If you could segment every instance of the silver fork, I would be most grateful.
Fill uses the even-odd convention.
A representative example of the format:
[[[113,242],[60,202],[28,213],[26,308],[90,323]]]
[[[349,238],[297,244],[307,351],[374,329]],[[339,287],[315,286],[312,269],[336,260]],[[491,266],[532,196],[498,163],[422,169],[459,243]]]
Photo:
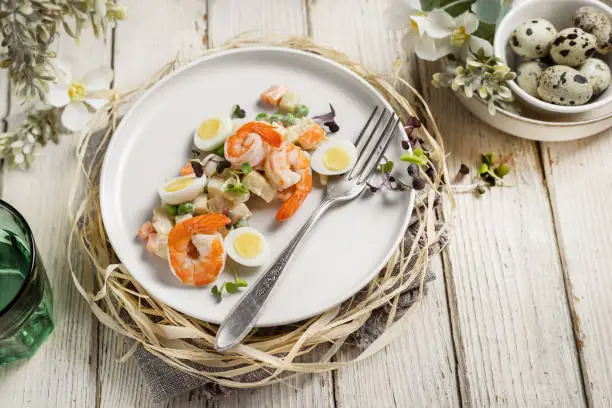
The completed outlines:
[[[351,170],[342,177],[334,178],[329,180],[323,201],[301,228],[275,261],[241,298],[237,304],[233,307],[217,332],[215,347],[216,351],[225,351],[240,343],[253,327],[278,280],[302,239],[326,210],[335,204],[356,198],[365,190],[366,182],[377,167],[383,155],[391,140],[399,121],[395,114],[386,109],[380,109],[377,105],[374,109],[355,142],[358,154],[355,164]]]

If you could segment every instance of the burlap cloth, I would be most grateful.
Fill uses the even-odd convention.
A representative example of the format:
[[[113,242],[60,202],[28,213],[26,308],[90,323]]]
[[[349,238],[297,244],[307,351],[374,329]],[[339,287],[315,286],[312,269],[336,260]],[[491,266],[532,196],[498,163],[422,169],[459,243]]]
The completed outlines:
[[[170,366],[140,346],[133,355],[147,384],[153,401],[161,402],[197,389],[209,398],[216,400],[236,391],[209,381],[201,377],[194,376]],[[387,323],[388,311],[387,306],[373,311],[367,322],[348,339],[345,347],[353,347],[357,350],[364,350],[382,334]],[[395,320],[399,319],[415,302],[418,298],[421,279],[416,279],[412,287],[403,293],[399,300]],[[416,207],[405,235],[404,244],[407,250],[412,244],[416,232],[419,226],[419,219],[416,215]],[[430,255],[437,254],[446,244],[446,234],[442,233],[438,241],[430,246]],[[256,371],[240,378],[244,382],[256,382],[268,373]],[[427,283],[435,279],[434,273],[428,269],[425,273],[423,281]],[[426,202],[418,197],[414,205],[422,210],[426,207]],[[411,259],[409,268],[410,270],[415,260]],[[364,294],[365,288],[355,296]],[[271,330],[283,331],[282,327]],[[434,207],[440,206],[439,202],[435,202]],[[436,224],[436,229],[442,226]],[[424,293],[427,287],[423,287]]]

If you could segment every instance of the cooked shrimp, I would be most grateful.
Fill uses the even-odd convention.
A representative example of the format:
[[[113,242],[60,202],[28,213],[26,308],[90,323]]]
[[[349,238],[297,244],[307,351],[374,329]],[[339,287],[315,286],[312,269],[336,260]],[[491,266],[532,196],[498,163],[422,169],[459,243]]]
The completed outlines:
[[[300,145],[303,149],[308,150],[313,149],[326,139],[326,132],[322,127],[311,119],[307,118],[297,119],[295,124],[289,127],[288,132],[288,139]]]
[[[282,136],[269,124],[261,122],[248,122],[242,126],[231,136],[226,140],[224,150],[226,159],[234,166],[240,166],[244,163],[248,163],[254,167],[258,166],[264,159],[268,150],[267,144],[277,147],[282,143]]]
[[[167,239],[167,235],[157,233],[156,229],[151,221],[146,221],[141,227],[138,232],[139,237],[147,242],[146,247],[149,253],[165,258],[165,247]]]
[[[265,91],[260,95],[260,99],[264,102],[271,105],[279,105],[280,101],[287,91],[286,87],[282,85],[274,85]]]
[[[182,176],[194,175],[195,174],[190,161],[189,160],[181,170],[180,173],[181,177]]]
[[[218,214],[206,214],[194,217],[177,224],[170,232],[168,239],[168,249],[170,269],[182,283],[197,286],[203,285],[213,282],[225,266],[226,255],[223,245],[223,238],[218,230],[229,223],[230,219],[224,215]]]
[[[276,219],[280,221],[290,217],[295,213],[312,189],[312,174],[310,168],[310,160],[306,153],[292,143],[288,142],[284,142],[279,148],[272,149],[267,157],[264,165],[267,178],[277,189],[283,191],[283,194],[290,188],[291,194],[280,208],[276,215]]]

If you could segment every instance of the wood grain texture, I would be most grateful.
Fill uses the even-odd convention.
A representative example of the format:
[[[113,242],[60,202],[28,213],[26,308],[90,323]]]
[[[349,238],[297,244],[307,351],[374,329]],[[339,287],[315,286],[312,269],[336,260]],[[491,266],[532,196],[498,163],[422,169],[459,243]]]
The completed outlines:
[[[484,124],[467,112],[447,90],[437,90],[428,85],[435,66],[423,64],[421,81],[424,85],[424,95],[437,116],[445,119],[438,122],[445,137],[451,171],[456,171],[462,162],[475,169],[481,153],[492,152],[496,154],[513,155],[512,171],[506,179],[513,187],[493,189],[480,198],[468,193],[458,196],[455,230],[449,253],[452,270],[446,270],[456,346],[460,365],[460,384],[463,403],[467,406],[583,406],[584,402],[579,369],[553,226],[553,220],[541,171],[536,143],[511,137]]]
[[[172,0],[126,0],[122,3],[128,6],[129,20],[118,24],[114,38],[114,49],[115,89],[126,90],[136,86],[150,77],[167,62],[176,56],[181,50],[187,53],[205,49],[206,23],[206,2],[198,0],[186,0],[179,2]],[[99,332],[100,344],[98,352],[99,364],[99,406],[106,408],[123,407],[140,407],[151,406],[150,394],[135,361],[131,359],[122,364],[117,361],[121,349],[119,344],[124,340],[102,325]]]
[[[450,321],[445,296],[444,280],[440,260],[436,259],[433,267],[438,279],[429,286],[429,293],[424,299],[417,316],[405,330],[404,335],[375,356],[354,366],[342,369],[335,373],[335,398],[338,407],[369,406],[453,406],[458,404],[458,398]],[[339,2],[331,0],[317,0],[309,3],[311,34],[317,42],[331,44],[375,72],[389,72],[393,63],[399,56],[396,45],[397,41],[396,35],[387,30],[385,13],[391,1],[377,1],[355,0]],[[415,64],[409,63],[410,71],[414,73]]]
[[[42,150],[28,171],[8,171],[4,176],[3,198],[15,206],[24,215],[31,227],[53,289],[55,330],[33,358],[0,369],[0,393],[3,407],[71,407],[94,406],[96,398],[97,340],[95,334],[96,324],[89,308],[75,289],[69,272],[66,250],[70,224],[67,214],[70,186],[77,164],[75,153],[77,136],[63,136],[59,145],[50,144]],[[73,40],[66,36],[59,41],[58,57],[68,60],[76,78],[99,65],[110,65],[110,45],[100,40],[95,40],[88,31],[83,35],[80,46],[76,46]],[[11,114],[20,109],[17,98],[13,98]]]
[[[612,318],[612,278],[610,271],[612,256],[612,214],[609,209],[612,196],[612,163],[609,158],[609,153],[612,149],[612,131],[608,130],[594,137],[582,141],[563,143],[543,143],[542,156],[556,224],[556,229],[565,273],[568,298],[572,307],[574,328],[582,364],[586,394],[591,407],[612,406]]]

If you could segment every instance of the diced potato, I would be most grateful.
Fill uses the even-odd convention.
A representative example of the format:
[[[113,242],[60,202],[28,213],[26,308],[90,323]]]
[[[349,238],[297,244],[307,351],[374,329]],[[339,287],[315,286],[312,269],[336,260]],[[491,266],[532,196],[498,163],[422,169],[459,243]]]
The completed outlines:
[[[214,213],[221,213],[228,210],[233,206],[233,203],[222,195],[216,195],[212,197],[209,197],[207,205],[209,212]]]
[[[175,218],[175,223],[178,224],[188,219],[193,218],[193,215],[191,214],[185,214],[183,215],[177,215]]]
[[[210,177],[207,182],[207,189],[209,197],[215,196],[218,195],[223,195],[224,193],[224,189],[225,179],[222,178],[218,176],[213,176],[215,177]]]
[[[261,198],[268,203],[274,199],[276,195],[276,191],[268,182],[265,177],[256,171],[252,171],[242,178],[242,183],[248,187],[250,191]]]
[[[172,220],[163,207],[159,207],[154,210],[152,219],[152,223],[155,230],[159,234],[168,235],[173,226]]]
[[[168,235],[160,234],[156,238],[157,240],[156,255],[164,259],[168,259],[167,242],[168,244]]]
[[[192,202],[194,209],[194,214],[196,215],[200,215],[204,214],[208,212],[208,199],[206,195],[198,195]]]
[[[299,96],[293,92],[289,90],[283,96],[278,106],[282,110],[288,112],[294,112],[299,104],[300,100]]]
[[[244,219],[249,218],[252,214],[251,212],[248,208],[244,203],[241,203],[236,205],[229,209],[228,214],[228,216],[233,224],[239,221],[240,219]]]
[[[230,192],[226,191],[224,194],[225,197],[235,203],[243,203],[249,200],[251,194],[247,191],[246,193],[242,193]],[[231,180],[230,182],[227,183],[231,183]]]

